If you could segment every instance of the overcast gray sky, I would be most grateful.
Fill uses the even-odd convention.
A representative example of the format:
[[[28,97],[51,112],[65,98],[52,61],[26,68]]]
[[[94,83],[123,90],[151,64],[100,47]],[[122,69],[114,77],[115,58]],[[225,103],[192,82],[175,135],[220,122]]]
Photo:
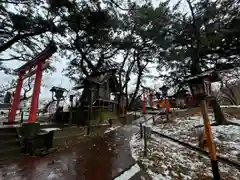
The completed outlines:
[[[65,67],[66,69],[67,64],[67,60],[61,59],[57,56],[55,55],[58,61],[54,61],[53,64],[56,68],[56,72],[50,74],[50,73],[44,75],[43,78],[43,83],[47,85],[46,86],[41,88],[40,100],[46,100],[51,98],[51,94],[49,91],[52,86],[61,86],[69,90],[74,86],[74,84],[70,82],[70,81],[62,72]],[[162,85],[160,81],[155,81],[151,79],[147,79],[144,85],[154,88],[154,86],[160,87]],[[0,72],[1,80],[2,78],[1,84],[5,84],[13,78],[15,77],[7,75],[6,75],[2,72]],[[20,67],[22,63],[21,63],[14,61],[10,61],[12,62],[7,62],[5,63],[7,67],[14,68]],[[184,11],[188,11],[185,0],[183,0],[181,6],[181,10]],[[131,79],[131,84],[135,83],[136,77],[137,76],[132,76]],[[155,6],[160,2],[162,1],[158,0],[153,0],[153,3]],[[157,73],[155,69],[151,67],[151,74],[155,74]],[[171,3],[173,5],[177,3],[177,0],[172,0]],[[133,85],[130,85],[130,89],[134,87]],[[155,65],[150,65],[153,66]]]

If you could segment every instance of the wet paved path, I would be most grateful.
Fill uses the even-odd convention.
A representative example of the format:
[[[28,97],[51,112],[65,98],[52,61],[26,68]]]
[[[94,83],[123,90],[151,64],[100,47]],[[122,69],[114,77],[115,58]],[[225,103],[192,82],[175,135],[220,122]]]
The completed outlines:
[[[79,144],[71,149],[44,157],[27,157],[13,164],[7,166],[0,169],[0,180],[47,180],[49,179],[55,180],[109,180],[116,176],[130,166],[136,163],[132,157],[129,145],[129,142],[132,134],[137,132],[139,130],[134,126],[125,126],[109,133],[102,137],[96,137],[90,141]],[[131,178],[131,180],[135,180],[148,179],[144,171],[142,169]]]

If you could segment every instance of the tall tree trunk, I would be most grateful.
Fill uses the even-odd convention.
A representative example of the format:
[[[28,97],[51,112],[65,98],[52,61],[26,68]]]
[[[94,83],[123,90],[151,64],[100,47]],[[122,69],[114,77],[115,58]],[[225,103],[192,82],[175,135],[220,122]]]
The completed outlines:
[[[128,83],[127,83],[125,88],[126,102],[125,109],[127,113],[129,101],[128,96]]]
[[[138,91],[139,91],[142,78],[144,69],[145,69],[148,64],[148,62],[144,65],[141,64],[141,59],[139,59],[141,58],[137,59],[138,75],[136,87],[133,95],[131,99],[131,101],[128,107],[130,110],[134,104],[134,102],[137,96]]]
[[[142,74],[143,73],[139,72],[138,76],[135,90],[130,102],[128,106],[129,109],[131,109],[133,105],[137,95],[138,91],[139,91],[141,82]]]

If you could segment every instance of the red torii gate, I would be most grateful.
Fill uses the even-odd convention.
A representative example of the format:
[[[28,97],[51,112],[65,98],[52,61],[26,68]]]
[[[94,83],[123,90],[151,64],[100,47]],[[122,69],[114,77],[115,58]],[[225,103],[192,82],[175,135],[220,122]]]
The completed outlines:
[[[143,114],[146,114],[146,110],[147,100],[147,98],[151,107],[153,106],[153,96],[154,96],[153,94],[154,90],[148,87],[146,87],[142,85],[141,85],[143,92],[143,100],[142,104]]]
[[[34,58],[30,61],[29,61],[19,68],[14,71],[19,74],[18,75],[18,79],[13,101],[11,107],[8,120],[9,124],[14,123],[16,115],[16,113],[19,107],[20,101],[20,96],[23,83],[23,80],[35,74],[36,74],[35,81],[32,98],[29,116],[28,121],[28,123],[33,123],[35,122],[37,117],[36,116],[38,107],[38,103],[40,90],[43,70],[47,68],[49,65],[49,63],[45,61],[52,56],[56,51],[57,49],[56,45],[52,42],[51,42],[45,49]],[[32,70],[35,66],[36,68],[37,69],[33,70]]]
[[[147,100],[152,108],[153,106],[153,99],[155,95],[155,90],[151,88],[147,87],[146,87],[142,85],[142,87],[141,85],[143,93],[143,97],[142,106],[143,114],[146,114],[147,106],[146,108],[147,102]],[[168,112],[170,113],[171,112],[170,108],[170,104],[168,102],[166,106]]]

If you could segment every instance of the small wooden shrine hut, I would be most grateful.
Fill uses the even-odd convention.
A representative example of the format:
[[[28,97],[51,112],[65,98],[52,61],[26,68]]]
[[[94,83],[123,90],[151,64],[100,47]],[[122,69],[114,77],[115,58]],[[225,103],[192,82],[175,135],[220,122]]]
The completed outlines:
[[[121,109],[121,105],[124,98],[122,97],[124,96],[121,90],[121,88],[116,76],[117,69],[110,69],[104,71],[92,73],[92,74],[83,79],[80,86],[73,88],[77,90],[83,89],[81,103],[79,107],[75,116],[73,116],[73,123],[79,120],[81,125],[86,125],[87,120],[89,120],[97,122],[111,118],[115,119],[120,115]]]

